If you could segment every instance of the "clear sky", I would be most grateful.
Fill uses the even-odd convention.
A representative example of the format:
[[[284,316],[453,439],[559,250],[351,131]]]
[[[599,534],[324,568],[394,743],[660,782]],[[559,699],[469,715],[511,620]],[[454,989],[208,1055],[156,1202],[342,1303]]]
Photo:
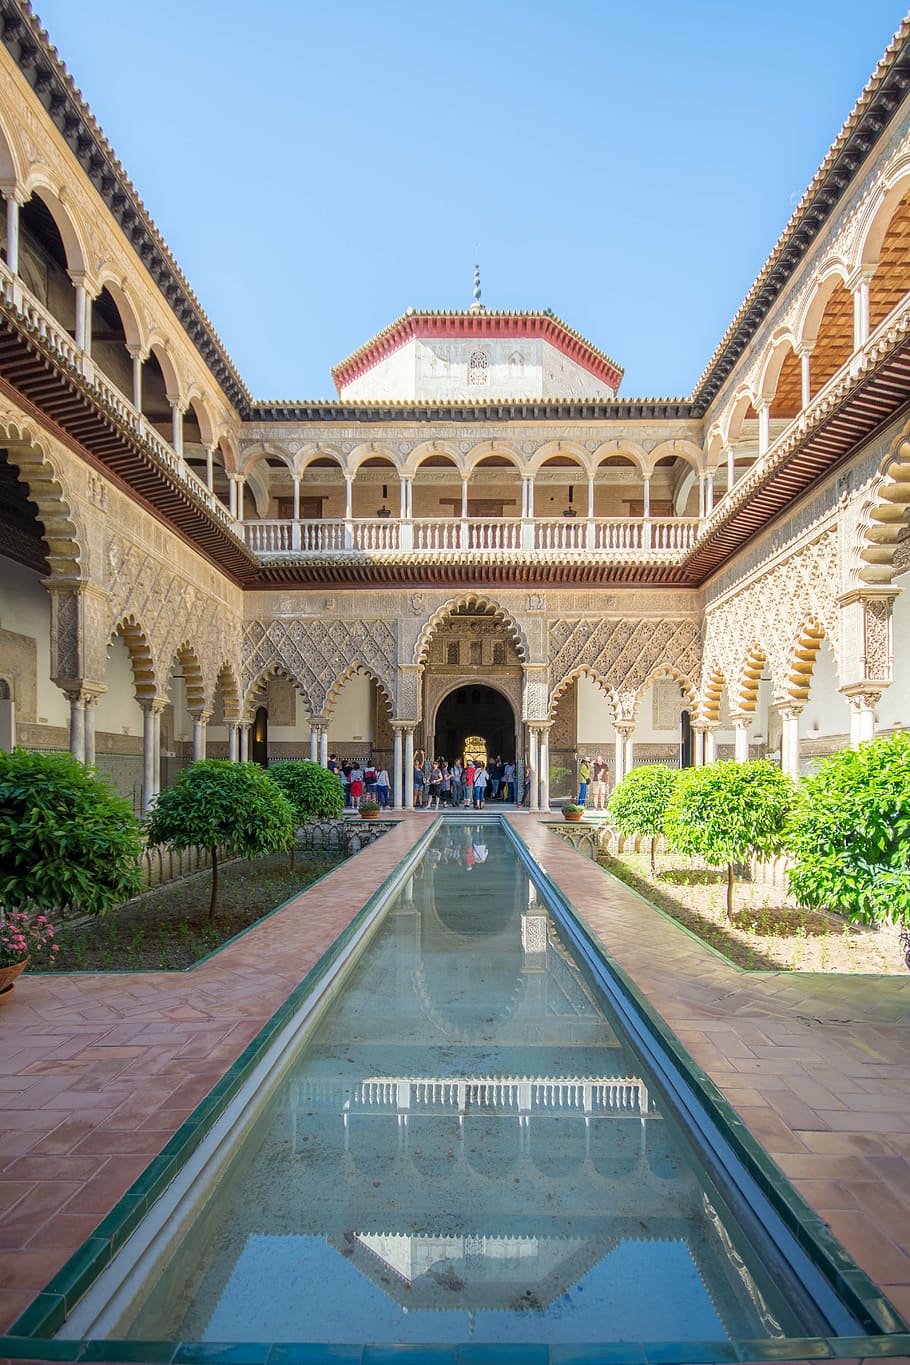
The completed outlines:
[[[328,370],[407,309],[468,307],[474,260],[480,260],[484,301],[489,308],[551,309],[625,367],[622,395],[686,395],[697,379],[904,15],[892,0],[788,0],[616,3],[612,0],[456,0],[451,5],[409,0],[157,0],[33,0],[38,14],[255,397],[298,399],[335,395]]]

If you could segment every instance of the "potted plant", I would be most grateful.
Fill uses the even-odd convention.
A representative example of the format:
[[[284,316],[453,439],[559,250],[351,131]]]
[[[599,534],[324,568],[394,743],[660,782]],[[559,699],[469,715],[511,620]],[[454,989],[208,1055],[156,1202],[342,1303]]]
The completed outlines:
[[[359,814],[362,819],[373,820],[377,819],[382,809],[377,802],[371,800],[367,800],[362,802],[359,808]]]
[[[52,958],[59,950],[59,946],[54,940],[54,928],[45,915],[38,915],[33,921],[25,911],[11,911],[0,918],[0,998],[12,991],[15,980],[27,966],[32,952],[45,952]]]
[[[572,822],[579,822],[583,817],[585,812],[585,808],[579,805],[572,803],[567,803],[563,808],[562,812],[565,819]]]

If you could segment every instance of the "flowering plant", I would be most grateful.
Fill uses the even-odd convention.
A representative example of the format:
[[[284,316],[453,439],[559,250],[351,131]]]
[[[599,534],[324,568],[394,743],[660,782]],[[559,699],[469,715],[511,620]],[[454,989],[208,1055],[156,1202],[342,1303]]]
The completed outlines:
[[[52,923],[42,914],[33,919],[24,911],[10,911],[0,919],[0,968],[14,966],[29,959],[32,954],[43,954],[52,958],[59,950],[59,945],[55,940],[55,933]]]

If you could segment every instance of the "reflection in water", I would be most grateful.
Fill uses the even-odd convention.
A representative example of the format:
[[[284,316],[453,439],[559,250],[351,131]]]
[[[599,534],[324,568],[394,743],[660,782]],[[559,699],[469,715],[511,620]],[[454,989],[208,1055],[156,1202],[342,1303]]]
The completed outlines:
[[[362,961],[290,1070],[206,1210],[126,1333],[145,1340],[421,1342],[474,1339],[489,1341],[700,1340],[797,1334],[802,1326],[760,1268],[745,1265],[739,1234],[714,1191],[692,1166],[672,1125],[659,1111],[647,1077],[575,966],[504,836],[496,827],[445,827],[398,899]]]

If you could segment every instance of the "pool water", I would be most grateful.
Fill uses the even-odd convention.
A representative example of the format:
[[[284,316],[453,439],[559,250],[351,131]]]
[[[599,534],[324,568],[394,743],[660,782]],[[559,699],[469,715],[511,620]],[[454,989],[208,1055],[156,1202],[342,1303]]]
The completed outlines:
[[[690,1150],[602,999],[573,960],[506,835],[498,826],[446,823],[280,1082],[235,1159],[151,1290],[124,1315],[115,1335],[148,1341],[264,1341],[348,1343],[688,1341],[795,1336],[819,1330],[766,1269],[772,1258],[752,1247]]]

